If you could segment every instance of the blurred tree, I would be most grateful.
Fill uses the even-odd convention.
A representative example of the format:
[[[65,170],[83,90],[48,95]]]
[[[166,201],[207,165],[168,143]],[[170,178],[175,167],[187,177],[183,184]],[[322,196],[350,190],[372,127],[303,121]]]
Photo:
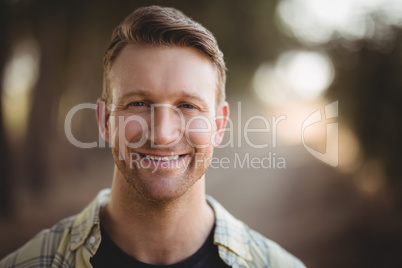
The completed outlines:
[[[66,12],[68,12],[66,1],[31,1],[30,6],[26,11],[29,18],[32,24],[34,34],[41,50],[41,55],[39,71],[39,78],[33,92],[33,97],[32,108],[30,114],[25,146],[26,150],[26,163],[24,167],[28,170],[27,175],[28,183],[31,189],[38,191],[44,187],[48,179],[48,155],[56,124],[55,109],[61,94],[65,88],[64,80],[65,66],[65,60],[68,42],[67,41],[67,29]]]
[[[402,213],[402,170],[400,166],[400,152],[402,148],[402,141],[400,137],[402,130],[402,122],[400,118],[402,114],[402,29],[394,28],[393,32],[395,36],[387,42],[379,44],[372,40],[361,40],[355,44],[359,49],[355,51],[339,46],[331,50],[332,57],[337,68],[337,79],[333,87],[331,87],[328,93],[331,97],[341,98],[340,109],[342,115],[357,134],[362,145],[366,159],[379,159],[384,165],[389,188],[393,191],[400,204]],[[388,49],[378,49],[384,47]]]
[[[3,116],[2,99],[3,93],[3,83],[0,83],[0,215],[9,215],[11,211],[11,173],[12,167],[10,166],[12,161],[10,159],[11,155],[9,146],[6,135]],[[0,3],[0,72],[0,81],[3,81],[4,70],[7,59],[8,54],[10,47],[10,43],[9,32],[7,26],[9,24],[8,20],[9,18],[8,7],[6,4],[6,0],[1,0]]]

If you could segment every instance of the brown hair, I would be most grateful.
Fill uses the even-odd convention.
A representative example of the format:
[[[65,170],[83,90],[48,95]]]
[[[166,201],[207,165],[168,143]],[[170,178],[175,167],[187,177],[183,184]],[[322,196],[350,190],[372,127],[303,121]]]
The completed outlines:
[[[224,102],[225,98],[226,68],[222,53],[219,49],[216,39],[211,32],[198,23],[189,18],[180,11],[173,8],[154,6],[149,6],[137,9],[124,19],[122,23],[115,28],[113,32],[111,42],[105,54],[103,63],[104,71],[103,91],[102,96],[108,104],[111,103],[111,83],[109,75],[112,65],[120,52],[127,44],[166,46],[193,47],[209,58],[217,72],[217,82],[216,105],[217,107]]]

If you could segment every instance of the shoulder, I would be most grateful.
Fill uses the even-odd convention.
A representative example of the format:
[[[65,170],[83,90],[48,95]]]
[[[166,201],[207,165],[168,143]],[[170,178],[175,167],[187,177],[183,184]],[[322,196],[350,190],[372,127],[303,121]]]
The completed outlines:
[[[220,256],[230,265],[242,263],[247,267],[267,267],[274,268],[278,267],[301,268],[305,267],[303,263],[275,242],[265,237],[261,234],[253,230],[244,223],[231,215],[226,209],[210,196],[208,196],[207,201],[213,209],[216,217],[215,230],[215,243],[220,245]]]
[[[275,242],[267,238],[261,234],[253,230],[243,223],[245,232],[247,232],[249,236],[250,249],[250,253],[252,256],[253,262],[262,263],[269,263],[271,268],[279,267],[300,268],[305,267],[303,263],[298,259]]]
[[[10,254],[0,261],[0,268],[23,267],[50,267],[56,256],[56,253],[62,243],[69,235],[71,231],[71,226],[75,219],[75,215],[60,221],[51,228],[43,230],[16,251]]]
[[[0,261],[0,268],[44,267],[71,267],[75,266],[76,256],[74,252],[78,249],[87,248],[83,246],[88,239],[89,234],[94,230],[100,241],[99,220],[99,213],[100,207],[107,203],[109,199],[110,193],[109,189],[101,190],[93,201],[78,214],[60,221],[52,227],[41,232],[19,249]],[[89,256],[84,254],[79,256],[82,258]]]

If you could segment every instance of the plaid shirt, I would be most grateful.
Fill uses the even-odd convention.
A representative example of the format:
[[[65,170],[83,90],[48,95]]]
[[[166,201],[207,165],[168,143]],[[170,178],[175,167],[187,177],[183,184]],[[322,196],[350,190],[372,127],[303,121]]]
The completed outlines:
[[[75,216],[62,220],[54,226],[41,232],[17,251],[10,254],[0,262],[0,268],[8,268],[49,267],[53,268],[60,267],[91,267],[90,260],[97,250],[101,241],[99,213],[100,208],[108,202],[111,190],[107,189],[100,192],[95,200],[90,203],[82,212]],[[265,267],[298,268],[306,267],[301,262],[274,242],[264,237],[260,234],[252,230],[242,222],[236,219],[215,200],[208,196],[207,201],[214,211],[216,218],[216,225],[214,237],[214,243],[218,245],[219,255],[229,266],[241,268],[261,268]]]

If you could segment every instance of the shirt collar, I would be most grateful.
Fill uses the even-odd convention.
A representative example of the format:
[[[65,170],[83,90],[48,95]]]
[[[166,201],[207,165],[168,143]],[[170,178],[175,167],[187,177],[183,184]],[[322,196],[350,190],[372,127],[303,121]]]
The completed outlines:
[[[72,225],[71,236],[71,245],[70,249],[75,250],[81,246],[87,239],[91,233],[94,226],[99,226],[100,221],[99,214],[100,208],[108,202],[110,195],[110,189],[103,189],[96,197],[82,212],[78,214]]]
[[[217,201],[210,196],[207,196],[207,201],[215,213],[215,226],[214,243],[223,246],[247,261],[252,259],[249,247],[249,235],[243,223],[235,218]],[[78,214],[72,225],[71,236],[71,245],[70,249],[73,251],[80,247],[88,238],[95,226],[99,227],[100,223],[99,214],[100,208],[109,201],[110,193],[110,189],[103,189],[97,196],[80,214]]]
[[[207,196],[207,201],[214,211],[216,220],[215,224],[216,226],[215,228],[214,243],[223,246],[228,249],[232,251],[239,256],[244,259],[249,261],[253,259],[252,258],[249,247],[250,242],[249,235],[246,228],[244,223],[240,221],[235,218],[220,204],[215,199],[210,196]]]

